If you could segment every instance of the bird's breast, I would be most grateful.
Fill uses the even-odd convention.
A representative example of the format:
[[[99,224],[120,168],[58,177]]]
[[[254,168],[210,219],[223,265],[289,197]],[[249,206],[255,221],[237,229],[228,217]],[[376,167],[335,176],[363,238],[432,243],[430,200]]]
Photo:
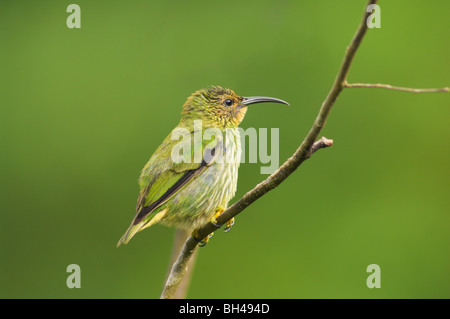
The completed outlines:
[[[238,170],[240,165],[241,153],[240,135],[238,129],[226,129],[223,135],[222,153],[222,158],[219,158],[190,183],[176,194],[172,200],[168,203],[170,210],[166,223],[175,225],[182,228],[191,229],[199,227],[208,221],[219,207],[224,209],[228,206],[228,202],[233,198],[237,190]]]
[[[219,156],[214,164],[209,167],[199,178],[199,184],[203,186],[204,192],[196,204],[199,208],[206,201],[210,203],[216,209],[217,206],[226,207],[229,201],[234,197],[237,187],[238,173],[241,157],[241,147],[239,131],[236,129],[225,129],[223,136],[223,145],[220,156]],[[209,196],[209,201],[204,198]]]

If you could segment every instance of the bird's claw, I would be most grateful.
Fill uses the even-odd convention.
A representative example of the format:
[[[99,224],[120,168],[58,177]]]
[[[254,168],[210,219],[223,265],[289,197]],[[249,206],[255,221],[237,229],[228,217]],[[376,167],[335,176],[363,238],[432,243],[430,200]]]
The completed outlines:
[[[218,209],[212,217],[210,221],[216,228],[219,228],[223,225],[218,224],[217,219],[221,214],[224,210],[222,209]]]
[[[234,217],[232,218],[225,223],[226,227],[224,230],[224,232],[228,232],[230,231],[232,226],[235,224],[235,220]]]
[[[213,233],[211,233],[207,236],[202,239],[199,239],[198,232],[198,230],[195,231],[191,234],[193,235],[191,235],[194,240],[198,242],[198,246],[201,247],[203,247],[208,243],[210,238],[215,234]]]
[[[220,228],[224,225],[222,224],[218,224],[217,219],[224,211],[224,209],[218,209],[211,219],[210,221],[215,227]],[[225,227],[224,232],[229,232],[232,226],[234,225],[235,221],[234,217],[233,217],[225,223],[226,229]]]
[[[209,240],[214,234],[215,233],[210,233],[209,235],[204,238],[200,241],[199,242],[198,246],[200,247],[204,247],[209,241]]]
[[[198,246],[200,247],[204,247],[209,241],[209,240],[214,234],[213,232],[211,233],[207,236],[200,240],[197,231],[192,232],[192,237],[198,242]],[[224,225],[217,224],[217,219],[224,210],[222,209],[218,209],[210,221],[215,227],[220,228]],[[226,222],[224,232],[229,232],[231,228],[234,224],[236,219],[232,218]]]

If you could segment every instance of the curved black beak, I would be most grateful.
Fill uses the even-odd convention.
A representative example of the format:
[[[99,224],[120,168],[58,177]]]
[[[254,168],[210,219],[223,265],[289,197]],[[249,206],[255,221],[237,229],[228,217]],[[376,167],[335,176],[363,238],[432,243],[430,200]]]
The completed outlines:
[[[285,104],[286,105],[290,105],[287,102],[280,99],[269,97],[259,96],[256,96],[252,97],[243,97],[243,101],[241,103],[246,106],[252,104],[268,102]]]

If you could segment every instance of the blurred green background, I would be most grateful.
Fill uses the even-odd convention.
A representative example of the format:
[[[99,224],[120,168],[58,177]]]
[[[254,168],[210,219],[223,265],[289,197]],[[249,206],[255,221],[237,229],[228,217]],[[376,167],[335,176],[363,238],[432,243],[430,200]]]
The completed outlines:
[[[267,103],[250,109],[241,127],[280,128],[280,163],[291,155],[307,133],[335,77],[346,48],[359,24],[366,1],[98,1],[76,0],[81,9],[81,29],[66,28],[67,7],[72,1],[2,1],[0,7],[0,126],[1,137],[0,178],[1,235],[0,258],[0,298],[159,298],[166,272],[175,230],[158,225],[137,235],[127,246],[116,248],[116,244],[134,216],[139,172],[161,141],[178,122],[182,103],[194,91],[214,84],[232,88],[240,95],[265,95],[286,99],[292,108]],[[231,233],[217,232],[210,244],[200,250],[188,297],[195,298],[450,298],[449,94],[416,94],[374,89],[346,89],[339,98],[322,134],[336,142],[333,147],[318,153],[275,190],[260,199],[239,216]],[[414,1],[381,1],[381,29],[370,29],[356,56],[349,75],[349,82],[378,82],[411,87],[440,87],[449,85],[449,1]],[[237,199],[267,176],[259,174],[261,163],[241,165]],[[81,289],[66,288],[66,267],[73,263],[81,266]],[[375,263],[381,266],[381,289],[368,289],[366,266]]]

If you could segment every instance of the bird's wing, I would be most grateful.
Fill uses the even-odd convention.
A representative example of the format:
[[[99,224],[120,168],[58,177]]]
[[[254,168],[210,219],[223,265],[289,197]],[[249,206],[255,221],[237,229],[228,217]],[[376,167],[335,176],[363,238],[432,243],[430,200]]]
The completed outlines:
[[[175,163],[172,157],[172,149],[181,141],[172,139],[170,134],[155,152],[142,171],[139,181],[141,190],[138,199],[136,208],[137,212],[132,225],[136,225],[146,219],[150,220],[149,215],[157,210],[181,189],[198,176],[206,169],[215,162],[222,153],[222,143],[219,138],[195,144],[190,147],[190,153],[186,155],[190,158],[190,162],[186,163],[185,162]],[[200,152],[201,156],[200,163],[198,158],[194,161],[195,152]]]

